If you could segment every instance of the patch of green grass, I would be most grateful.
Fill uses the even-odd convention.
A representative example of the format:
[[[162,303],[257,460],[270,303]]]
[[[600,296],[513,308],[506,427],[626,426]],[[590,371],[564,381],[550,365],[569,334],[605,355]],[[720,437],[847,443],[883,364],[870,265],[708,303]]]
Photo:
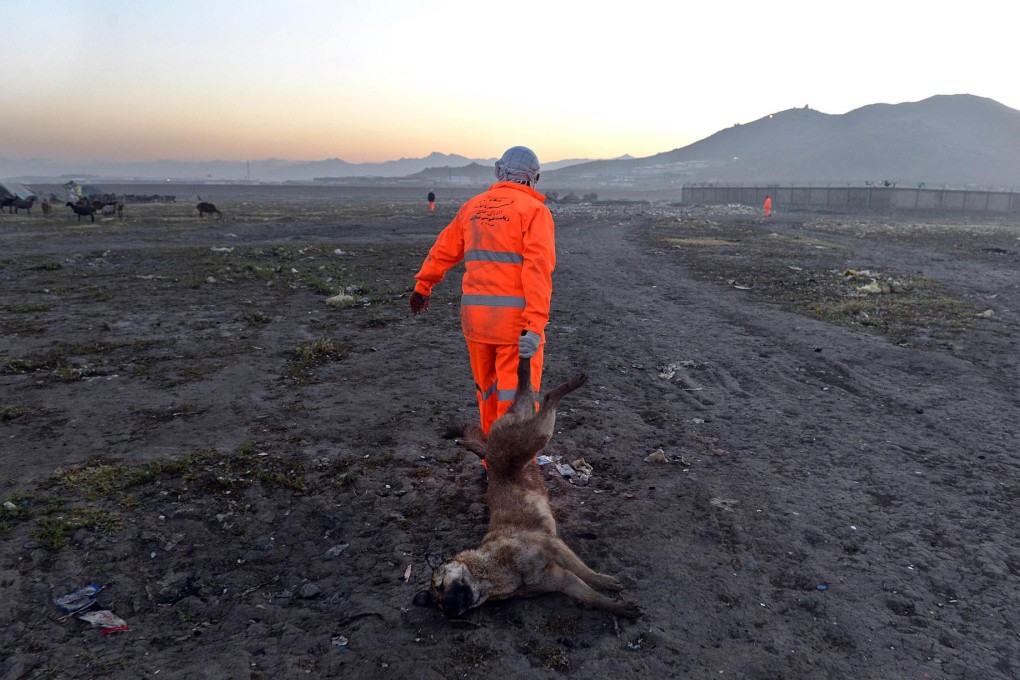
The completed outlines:
[[[186,404],[182,405],[176,405],[169,408],[160,410],[156,409],[146,409],[131,407],[130,411],[147,419],[159,422],[168,422],[176,418],[196,415],[201,412],[198,407],[192,404]]]
[[[54,370],[51,375],[53,379],[58,382],[76,382],[92,376],[101,375],[102,373],[99,368],[89,365],[81,366],[63,366]]]
[[[249,326],[253,326],[265,324],[272,322],[272,316],[260,311],[253,311],[255,312],[250,312],[244,315],[243,319]]]
[[[311,276],[307,279],[306,284],[311,291],[320,295],[331,296],[335,294],[336,290],[336,284],[332,283],[327,279],[320,276]]]
[[[51,311],[53,309],[53,305],[48,303],[39,303],[35,304],[13,304],[5,306],[5,309],[10,312],[19,314],[24,313],[35,313]]]
[[[60,486],[78,491],[91,500],[109,497],[121,491],[148,483],[165,476],[188,473],[221,455],[218,451],[210,449],[201,449],[174,459],[156,459],[133,465],[118,461],[110,462],[100,459],[93,459],[83,464],[66,469],[58,468],[53,475],[53,480]]]
[[[331,477],[330,483],[334,488],[344,489],[354,484],[356,480],[357,474],[353,471],[349,470]]]
[[[289,351],[292,361],[288,370],[288,377],[298,382],[306,382],[310,377],[310,373],[315,367],[330,361],[338,361],[347,357],[349,353],[349,346],[326,338],[322,338],[314,341],[302,344],[297,349]]]
[[[706,237],[688,237],[684,238],[672,237],[665,237],[662,240],[665,245],[676,247],[699,247],[714,246],[718,247],[727,246],[737,246],[741,244],[736,241]]]
[[[548,646],[535,651],[535,655],[543,667],[564,673],[570,671],[570,662],[565,649],[557,646]]]
[[[69,511],[61,515],[45,517],[38,520],[38,527],[32,534],[33,538],[41,545],[52,550],[58,550],[67,544],[68,536],[79,529],[86,529],[111,534],[119,532],[122,528],[122,522],[119,516],[105,509],[85,507],[72,507]]]
[[[28,408],[18,405],[0,405],[0,421],[5,423],[13,421],[25,416],[29,413]]]
[[[6,496],[0,503],[0,533],[7,533],[13,524],[22,522],[30,518],[32,513],[30,507],[26,507],[21,504],[23,499],[13,496]]]

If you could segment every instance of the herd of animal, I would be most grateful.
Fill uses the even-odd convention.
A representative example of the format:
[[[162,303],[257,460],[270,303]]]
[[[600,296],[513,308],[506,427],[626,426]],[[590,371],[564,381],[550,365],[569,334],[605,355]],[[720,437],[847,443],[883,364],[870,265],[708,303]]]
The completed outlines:
[[[100,199],[92,199],[82,198],[76,201],[66,201],[65,206],[71,209],[80,223],[84,217],[95,223],[96,213],[104,217],[123,217],[125,201],[115,197],[105,196]],[[11,214],[19,214],[22,209],[29,215],[38,198],[34,195],[27,198],[15,197],[0,199],[0,213],[7,212]],[[222,213],[213,203],[202,201],[196,205],[199,218],[208,215],[214,215],[218,218],[222,218]],[[49,198],[44,198],[40,203],[40,209],[44,217],[52,216],[54,209],[54,202]]]

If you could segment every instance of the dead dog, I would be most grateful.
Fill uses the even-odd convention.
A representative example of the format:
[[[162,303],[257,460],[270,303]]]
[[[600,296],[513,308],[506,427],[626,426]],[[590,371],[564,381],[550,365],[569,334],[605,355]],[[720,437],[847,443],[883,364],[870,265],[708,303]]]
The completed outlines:
[[[493,424],[487,440],[478,425],[454,426],[455,433],[464,436],[464,445],[485,459],[488,476],[487,497],[490,515],[489,529],[478,548],[463,551],[433,571],[430,591],[421,591],[415,597],[415,604],[427,604],[430,599],[449,616],[457,616],[487,601],[561,592],[588,605],[630,618],[636,618],[642,614],[635,605],[611,598],[592,589],[619,591],[623,587],[616,578],[593,571],[558,537],[545,483],[535,457],[549,442],[554,431],[556,407],[561,398],[587,382],[586,374],[578,374],[546,394],[537,413],[530,377],[530,359],[520,359],[518,371],[518,388],[511,408]]]

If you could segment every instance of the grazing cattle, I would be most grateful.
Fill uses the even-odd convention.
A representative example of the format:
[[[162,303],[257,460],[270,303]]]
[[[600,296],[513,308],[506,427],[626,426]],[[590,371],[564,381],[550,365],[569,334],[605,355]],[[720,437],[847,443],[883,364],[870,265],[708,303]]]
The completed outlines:
[[[13,211],[16,215],[20,209],[25,209],[30,215],[31,209],[36,200],[36,196],[31,196],[27,199],[15,198],[13,202]]]
[[[15,200],[14,196],[6,198],[0,199],[0,212],[2,212],[6,209],[13,214],[13,205]]]
[[[93,223],[94,221],[94,210],[91,204],[86,201],[76,204],[69,201],[65,205],[71,208],[77,216],[77,221],[81,222],[83,216],[88,216]]]
[[[218,210],[214,204],[207,202],[199,202],[196,206],[200,217],[202,217],[206,214],[215,214],[218,218],[222,218],[222,213]]]
[[[40,205],[43,215],[47,217],[51,216],[52,210],[52,205],[49,199],[44,199]]]

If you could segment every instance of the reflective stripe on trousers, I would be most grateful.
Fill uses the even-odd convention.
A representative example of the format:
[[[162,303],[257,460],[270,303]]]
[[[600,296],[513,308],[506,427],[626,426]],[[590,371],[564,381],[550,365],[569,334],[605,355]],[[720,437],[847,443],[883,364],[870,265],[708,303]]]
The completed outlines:
[[[525,297],[511,296],[464,294],[461,300],[462,306],[482,306],[525,309],[526,304]]]
[[[519,361],[519,344],[492,344],[475,342],[468,340],[467,345],[478,399],[480,422],[483,431],[487,434],[495,420],[506,412],[512,403],[517,387],[517,372]],[[536,395],[539,394],[544,360],[544,341],[535,356],[531,358],[531,370],[532,386]]]

